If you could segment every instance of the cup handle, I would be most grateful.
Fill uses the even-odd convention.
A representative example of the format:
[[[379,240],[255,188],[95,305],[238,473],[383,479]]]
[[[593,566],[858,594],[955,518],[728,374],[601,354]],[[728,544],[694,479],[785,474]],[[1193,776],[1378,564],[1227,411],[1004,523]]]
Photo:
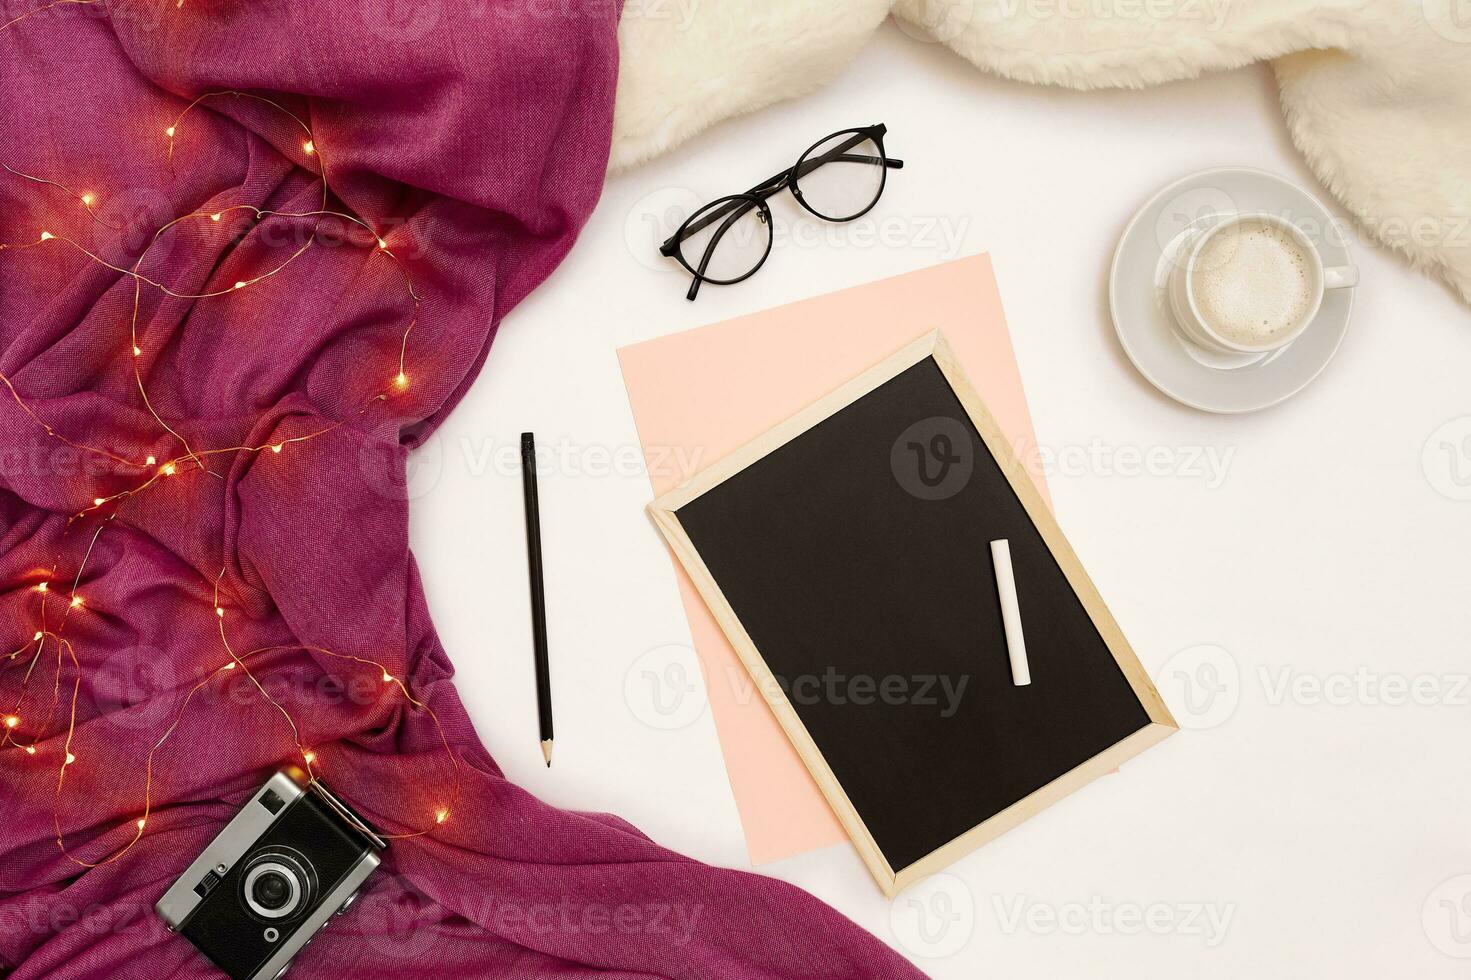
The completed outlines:
[[[1324,289],[1333,289],[1357,286],[1359,279],[1359,271],[1355,265],[1336,267],[1325,267],[1323,271]]]

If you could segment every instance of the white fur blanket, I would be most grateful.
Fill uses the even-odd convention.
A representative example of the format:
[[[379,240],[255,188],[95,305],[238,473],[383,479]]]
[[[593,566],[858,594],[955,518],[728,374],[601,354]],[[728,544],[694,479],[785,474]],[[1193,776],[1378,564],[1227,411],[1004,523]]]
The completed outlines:
[[[620,35],[622,65],[617,97],[612,167],[620,170],[654,156],[721,119],[811,91],[836,76],[891,12],[906,31],[943,43],[984,70],[1016,80],[1081,88],[1139,87],[1272,59],[1291,136],[1320,179],[1374,237],[1445,280],[1471,303],[1471,0],[627,0]]]

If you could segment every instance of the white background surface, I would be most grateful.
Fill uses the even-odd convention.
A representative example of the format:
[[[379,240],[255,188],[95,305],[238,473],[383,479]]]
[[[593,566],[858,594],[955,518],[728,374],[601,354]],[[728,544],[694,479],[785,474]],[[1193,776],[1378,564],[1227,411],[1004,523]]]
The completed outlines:
[[[759,869],[815,892],[939,977],[1203,976],[1462,977],[1471,965],[1470,563],[1471,469],[1471,316],[1447,291],[1374,246],[1355,249],[1364,276],[1351,334],[1329,371],[1289,403],[1252,417],[1214,417],[1175,405],[1140,379],[1120,351],[1107,315],[1105,269],[1129,214],[1168,180],[1210,165],[1241,164],[1277,171],[1325,196],[1290,144],[1264,67],[1141,92],[1078,94],[998,81],[889,25],[838,82],[817,95],[720,126],[666,157],[612,180],[569,260],[504,323],[479,382],[434,440],[412,460],[412,537],[437,625],[480,733],[511,778],[559,806],[616,811],[663,843],[712,863],[747,866],[742,834],[697,674],[675,730],[656,728],[624,692],[690,642],[669,556],[642,511],[651,495],[614,350],[623,345],[982,251],[992,253],[1039,439],[1056,460],[1048,477],[1060,522],[1184,729],[1180,734],[894,901],[885,901],[847,844]],[[658,261],[647,214],[671,204],[738,191],[790,164],[810,142],[835,129],[881,121],[890,125],[889,152],[907,161],[868,220],[837,230],[807,220],[787,194],[772,203],[788,233],[755,279],[684,301],[687,278]],[[537,746],[517,435],[532,428],[549,457],[540,476],[557,730],[556,766],[544,769]],[[1154,452],[1153,475],[1132,454]]]

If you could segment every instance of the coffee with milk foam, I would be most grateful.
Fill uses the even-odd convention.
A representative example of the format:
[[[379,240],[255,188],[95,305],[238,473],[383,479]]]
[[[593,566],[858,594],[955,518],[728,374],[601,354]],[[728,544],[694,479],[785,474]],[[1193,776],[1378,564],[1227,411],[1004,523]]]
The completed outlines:
[[[1201,318],[1222,338],[1244,346],[1268,345],[1294,330],[1311,311],[1317,289],[1315,267],[1303,245],[1283,229],[1266,221],[1250,219],[1215,233],[1202,248],[1192,274],[1192,292]]]

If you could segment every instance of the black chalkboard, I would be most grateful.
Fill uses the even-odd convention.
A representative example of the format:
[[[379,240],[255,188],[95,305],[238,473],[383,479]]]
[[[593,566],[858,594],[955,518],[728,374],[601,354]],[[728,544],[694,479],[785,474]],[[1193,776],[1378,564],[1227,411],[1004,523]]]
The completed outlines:
[[[671,513],[724,604],[784,694],[784,699],[889,867],[895,872],[910,866],[1168,715],[1161,704],[1153,716],[1120,663],[1138,664],[1119,635],[1112,649],[1103,632],[1117,633],[1100,602],[1091,612],[1062,565],[1076,565],[1070,550],[1056,554],[1001,465],[933,353],[897,369],[893,376],[671,509]],[[999,537],[1009,539],[1033,681],[1028,687],[1013,685],[989,547]]]

